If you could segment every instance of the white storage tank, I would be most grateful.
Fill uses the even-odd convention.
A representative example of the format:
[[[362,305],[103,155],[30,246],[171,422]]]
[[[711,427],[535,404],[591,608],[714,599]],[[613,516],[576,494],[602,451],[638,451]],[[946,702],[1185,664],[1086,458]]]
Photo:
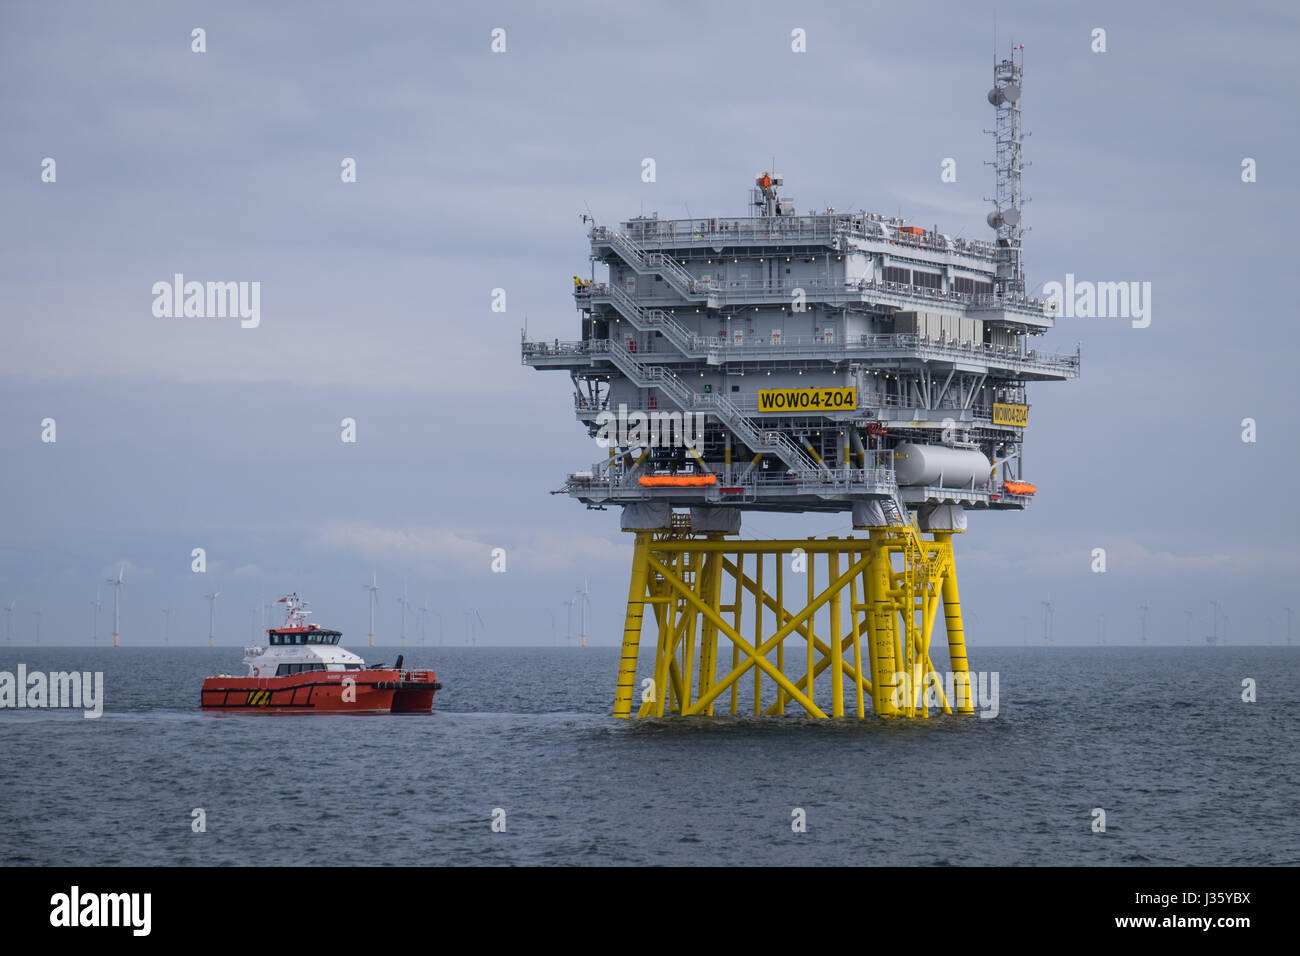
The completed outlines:
[[[991,463],[985,455],[977,450],[952,448],[947,446],[904,443],[896,447],[893,458],[899,486],[920,485],[954,488],[971,488],[973,479],[975,489],[986,488],[990,475]]]

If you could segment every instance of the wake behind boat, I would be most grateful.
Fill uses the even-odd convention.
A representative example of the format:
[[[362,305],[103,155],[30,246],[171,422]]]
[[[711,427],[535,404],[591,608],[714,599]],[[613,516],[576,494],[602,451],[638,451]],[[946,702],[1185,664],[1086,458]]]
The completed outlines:
[[[399,654],[394,667],[368,667],[361,657],[339,646],[341,632],[306,623],[306,603],[293,594],[276,602],[288,605],[285,626],[267,631],[268,645],[247,647],[243,663],[249,669],[245,676],[221,675],[205,678],[201,693],[202,710],[307,713],[430,713],[435,692],[442,688],[433,670],[403,670],[403,657]]]

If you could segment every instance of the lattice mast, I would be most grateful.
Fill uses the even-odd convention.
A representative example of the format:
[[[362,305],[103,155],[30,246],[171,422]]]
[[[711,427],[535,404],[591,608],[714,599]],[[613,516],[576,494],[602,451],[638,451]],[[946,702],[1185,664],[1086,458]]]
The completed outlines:
[[[995,141],[995,160],[988,164],[995,168],[995,197],[985,200],[994,203],[994,208],[987,216],[988,225],[996,231],[999,251],[997,276],[999,292],[1024,295],[1026,290],[1022,254],[1022,240],[1025,229],[1023,222],[1023,205],[1029,201],[1022,194],[1022,172],[1027,164],[1023,159],[1023,136],[1021,113],[1021,101],[1023,89],[1023,44],[1012,47],[1011,55],[994,63],[994,85],[986,96],[996,111],[995,129],[985,131],[993,136]]]

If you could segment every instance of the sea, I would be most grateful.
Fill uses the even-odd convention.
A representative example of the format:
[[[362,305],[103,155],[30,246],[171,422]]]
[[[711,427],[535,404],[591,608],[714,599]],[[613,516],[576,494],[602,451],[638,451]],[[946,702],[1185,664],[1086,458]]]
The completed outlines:
[[[431,714],[378,716],[203,713],[198,707],[201,681],[213,673],[242,673],[240,648],[80,647],[0,648],[0,671],[101,671],[105,677],[103,715],[89,720],[78,710],[0,709],[0,856],[2,865],[618,865],[1070,865],[1300,865],[1300,650],[1287,647],[971,647],[971,669],[999,675],[997,716],[812,720],[800,716],[618,719],[610,716],[619,651],[612,647],[435,647],[402,649],[409,667],[434,667],[443,685]],[[391,662],[398,648],[357,648],[375,662]],[[818,701],[829,707],[829,679],[817,686]]]

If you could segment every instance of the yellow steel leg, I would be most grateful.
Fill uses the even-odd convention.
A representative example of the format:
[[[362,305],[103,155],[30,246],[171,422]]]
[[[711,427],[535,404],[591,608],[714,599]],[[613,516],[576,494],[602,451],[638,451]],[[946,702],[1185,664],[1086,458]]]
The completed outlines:
[[[855,577],[850,583],[850,602],[851,636],[854,660],[857,717],[865,718],[864,685],[862,662],[859,613],[863,606],[858,597],[859,578]],[[860,559],[860,552],[851,552],[850,561],[855,562]]]
[[[744,562],[744,553],[736,553],[733,576],[735,583],[733,613],[733,627],[739,632],[741,625],[742,605],[744,590],[742,584],[744,576],[743,566]],[[739,683],[734,683],[731,688],[730,699],[730,711],[733,716],[738,715],[739,696]],[[732,642],[732,671],[739,666],[739,648]],[[760,569],[762,560],[761,553],[758,557]]]
[[[830,659],[832,687],[832,717],[844,717],[842,620],[841,589],[837,589],[830,600]],[[839,576],[839,553],[832,551],[827,554],[828,566],[828,580],[836,580]],[[852,587],[852,579],[848,584]],[[810,688],[812,678],[810,674]]]
[[[878,716],[899,716],[901,711],[895,702],[897,676],[896,635],[894,621],[896,617],[890,595],[890,561],[886,543],[886,531],[873,529],[870,533],[870,559],[867,595],[872,611],[869,621],[869,634],[872,656],[873,707]]]
[[[652,536],[650,532],[642,531],[636,533],[621,658],[616,687],[614,717],[630,718],[632,696],[636,683],[636,671],[647,581],[647,563]]]
[[[964,630],[957,579],[951,532],[936,532],[933,537],[940,548],[945,567],[942,590],[942,594],[951,668],[954,675],[954,705],[958,714],[974,714],[970,690],[967,654],[964,637]]]
[[[814,618],[810,615],[807,621],[806,650],[807,663],[806,668],[807,681],[806,690],[808,698],[815,701],[814,673],[815,669]],[[807,591],[807,604],[812,606],[815,590],[815,554],[805,551],[806,565]]]
[[[783,570],[784,564],[784,552],[778,551],[775,555],[775,568],[777,603],[777,607],[784,607]],[[784,716],[786,700],[784,690],[778,686],[777,690],[776,713]],[[777,660],[777,669],[784,674],[784,640],[776,644]],[[763,609],[763,600],[756,596],[757,612],[761,617]],[[776,626],[780,627],[782,623],[779,612],[776,617]]]
[[[755,602],[754,643],[755,647],[762,647],[762,624],[764,607],[762,598],[765,555],[759,554],[755,574],[756,595]],[[762,711],[761,669],[755,666],[754,670],[753,705],[753,714],[757,717]],[[738,603],[739,609],[739,596],[742,592],[740,578],[737,584]],[[735,627],[740,630],[739,610],[737,611]],[[743,555],[738,554],[736,564],[740,568]]]

